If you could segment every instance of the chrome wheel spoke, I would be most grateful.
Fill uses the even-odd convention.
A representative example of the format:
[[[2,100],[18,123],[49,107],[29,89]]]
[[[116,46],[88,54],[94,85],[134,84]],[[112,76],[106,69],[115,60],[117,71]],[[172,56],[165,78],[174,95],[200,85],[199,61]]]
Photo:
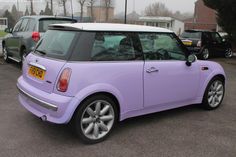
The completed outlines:
[[[101,110],[101,102],[97,102],[96,104],[96,108],[95,111],[96,115],[99,115]]]
[[[83,118],[82,121],[83,124],[88,124],[92,122],[93,122],[93,118],[91,117],[87,118]]]
[[[97,123],[95,123],[94,126],[93,131],[93,135],[97,138],[99,135],[99,127]]]
[[[89,107],[87,109],[87,113],[92,117],[96,116],[95,115],[95,112]]]
[[[108,131],[108,129],[106,125],[105,126],[104,121],[103,123],[102,121],[98,124],[99,128],[101,128],[102,131]]]
[[[103,115],[107,113],[110,107],[111,106],[107,105],[101,110],[100,115]]]
[[[220,91],[221,90],[223,86],[221,84],[217,86],[219,87],[216,88],[216,91]]]
[[[213,98],[213,96],[211,96],[208,100],[210,104],[212,102]]]
[[[90,123],[87,128],[86,128],[84,132],[86,133],[84,134],[89,134],[92,130],[94,127],[94,123]]]
[[[223,91],[218,91],[217,94],[218,95],[220,96],[223,95]]]
[[[113,120],[114,117],[111,115],[107,115],[109,116],[104,116],[100,117],[100,120],[104,122],[104,121],[108,121]]]

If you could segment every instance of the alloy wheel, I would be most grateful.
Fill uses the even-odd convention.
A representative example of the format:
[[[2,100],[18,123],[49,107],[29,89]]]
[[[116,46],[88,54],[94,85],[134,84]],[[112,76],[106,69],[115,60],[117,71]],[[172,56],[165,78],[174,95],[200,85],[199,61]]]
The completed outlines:
[[[214,108],[218,107],[222,101],[224,96],[224,86],[222,82],[218,80],[217,80],[213,82],[210,87],[208,93],[208,102],[211,107]]]
[[[108,134],[112,127],[114,123],[115,119],[115,114],[114,110],[112,106],[109,102],[102,100],[96,100],[86,107],[82,115],[80,125],[81,123],[81,128],[84,135],[88,138],[92,140],[98,140],[102,138]]]
[[[233,52],[231,48],[230,48],[226,50],[225,57],[227,58],[231,58],[233,56]]]
[[[209,58],[209,50],[208,49],[204,49],[202,53],[203,55],[203,59],[206,60]]]

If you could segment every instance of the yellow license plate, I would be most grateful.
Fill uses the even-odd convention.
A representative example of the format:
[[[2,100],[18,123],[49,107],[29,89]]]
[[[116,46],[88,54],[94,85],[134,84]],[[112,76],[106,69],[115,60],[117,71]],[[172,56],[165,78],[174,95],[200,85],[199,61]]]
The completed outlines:
[[[45,80],[44,79],[46,73],[47,72],[39,68],[32,66],[30,66],[29,69],[28,74],[31,76],[41,80]]]
[[[192,44],[192,42],[187,41],[183,41],[183,44],[187,46],[191,46]]]

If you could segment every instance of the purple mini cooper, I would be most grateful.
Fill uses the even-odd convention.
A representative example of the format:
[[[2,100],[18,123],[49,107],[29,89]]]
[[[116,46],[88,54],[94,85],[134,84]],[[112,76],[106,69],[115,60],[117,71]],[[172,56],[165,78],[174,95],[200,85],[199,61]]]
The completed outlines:
[[[44,36],[39,42],[34,51],[28,55],[24,61],[23,68],[23,74],[18,80],[17,86],[19,90],[19,101],[24,107],[38,117],[45,121],[59,124],[72,123],[81,140],[87,143],[96,143],[105,139],[111,132],[117,121],[121,121],[128,118],[166,110],[180,107],[192,104],[200,104],[209,110],[215,109],[220,106],[223,100],[225,91],[225,74],[223,68],[217,63],[205,61],[198,61],[194,55],[191,55],[174,33],[166,29],[161,28],[131,25],[113,24],[63,24],[51,25],[49,29]]]

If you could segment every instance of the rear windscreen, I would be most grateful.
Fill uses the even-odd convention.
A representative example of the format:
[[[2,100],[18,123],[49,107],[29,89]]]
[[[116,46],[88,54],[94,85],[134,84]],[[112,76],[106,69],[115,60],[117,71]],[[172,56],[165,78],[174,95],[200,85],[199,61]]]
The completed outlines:
[[[68,23],[72,23],[76,22],[69,19],[43,19],[39,21],[39,32],[46,32],[48,30],[48,26],[52,24],[57,24]]]
[[[192,39],[201,39],[201,32],[184,32],[181,36],[181,38]]]
[[[70,55],[70,51],[72,44],[75,39],[78,32],[70,31],[51,30],[48,30],[43,37],[39,42],[36,48],[34,53],[44,56],[57,59],[68,60],[68,59]]]

